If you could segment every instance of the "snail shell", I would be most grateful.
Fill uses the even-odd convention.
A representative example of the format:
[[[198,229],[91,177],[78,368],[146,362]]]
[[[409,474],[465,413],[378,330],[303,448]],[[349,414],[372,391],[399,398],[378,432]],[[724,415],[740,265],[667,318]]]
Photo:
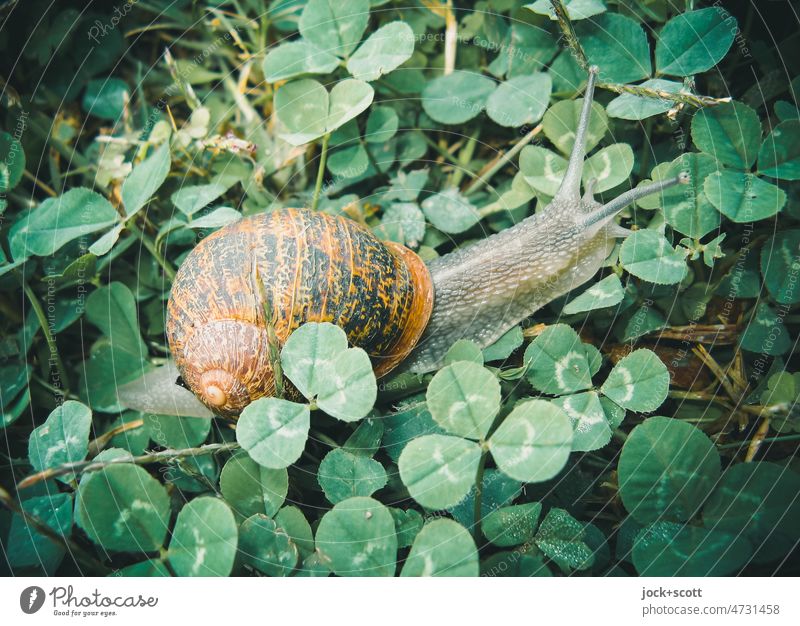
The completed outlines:
[[[212,234],[195,247],[182,264],[173,283],[167,309],[167,339],[183,381],[213,412],[226,417],[236,416],[254,399],[274,393],[275,383],[269,356],[267,322],[271,323],[281,346],[293,330],[307,322],[330,322],[343,328],[351,344],[366,350],[378,377],[390,371],[412,351],[425,329],[433,306],[433,286],[427,267],[415,253],[401,245],[380,241],[366,228],[349,219],[302,209],[285,209],[249,217]]]

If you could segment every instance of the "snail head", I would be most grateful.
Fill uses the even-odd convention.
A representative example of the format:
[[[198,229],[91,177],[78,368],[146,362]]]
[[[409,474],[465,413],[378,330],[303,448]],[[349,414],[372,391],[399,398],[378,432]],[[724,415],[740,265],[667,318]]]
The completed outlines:
[[[604,204],[598,202],[593,198],[597,180],[593,179],[587,180],[582,198],[580,192],[586,151],[587,135],[590,122],[594,91],[599,71],[598,66],[591,66],[589,70],[588,80],[584,96],[580,118],[575,133],[575,138],[565,174],[557,192],[547,209],[552,215],[552,219],[574,223],[574,234],[582,236],[584,240],[593,238],[600,228],[605,227],[619,212],[639,199],[664,190],[679,184],[687,184],[691,181],[687,172],[681,172],[673,177],[641,185],[619,195],[611,201]],[[609,232],[613,236],[625,236],[631,232],[613,224]]]

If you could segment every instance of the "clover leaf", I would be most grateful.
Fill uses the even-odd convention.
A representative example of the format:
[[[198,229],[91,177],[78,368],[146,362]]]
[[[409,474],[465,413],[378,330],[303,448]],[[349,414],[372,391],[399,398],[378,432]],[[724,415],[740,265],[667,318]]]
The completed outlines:
[[[336,130],[368,108],[374,98],[374,90],[368,83],[354,79],[346,79],[336,83],[329,93],[322,84],[312,79],[301,79],[287,84],[278,89],[275,96],[275,110],[278,118],[288,131],[284,136],[289,143],[296,146],[304,145]]]
[[[693,142],[704,152],[725,165],[741,169],[750,168],[758,155],[756,148],[761,142],[761,125],[757,113],[746,104],[736,101],[702,109],[692,119],[691,130]]]
[[[681,282],[687,273],[687,267],[684,259],[685,255],[683,251],[674,249],[664,236],[654,231],[648,230],[640,230],[635,232],[624,241],[620,250],[619,259],[625,269],[630,273],[644,280],[657,284],[673,284]]]
[[[586,351],[583,344],[575,331],[565,324],[556,324],[546,328],[539,336],[534,339],[525,351],[524,360],[527,366],[527,376],[532,385],[542,392],[552,394],[569,393],[589,388],[591,384],[591,375]]]
[[[725,55],[733,43],[735,31],[730,25],[729,20],[734,20],[730,14],[715,7],[710,7],[694,11],[690,11],[677,15],[666,23],[658,35],[655,54],[657,70],[661,73],[678,76],[688,76],[706,71],[718,63]]]
[[[333,571],[340,576],[390,576],[394,574],[397,555],[397,540],[393,518],[388,508],[379,502],[369,497],[353,497],[336,504],[332,510],[325,514],[320,522],[316,536],[317,551],[324,562],[328,563]]]
[[[308,406],[276,398],[261,398],[244,407],[237,424],[236,434],[237,440],[256,462],[263,467],[274,469],[281,469],[287,467],[299,459],[304,449],[310,426],[310,411]]]
[[[307,323],[293,332],[286,341],[281,352],[281,362],[288,379],[308,398],[316,398],[317,406],[331,415],[345,421],[355,421],[365,416],[373,406],[377,393],[377,386],[369,357],[361,348],[347,348],[347,338],[343,330],[331,323]]]
[[[619,278],[616,274],[611,274],[593,285],[565,305],[564,310],[564,314],[571,315],[617,305],[621,302],[624,296],[624,291]]]
[[[445,124],[461,124],[475,117],[486,107],[489,96],[494,92],[496,86],[494,81],[480,74],[461,70],[457,70],[448,75],[442,76],[434,79],[428,83],[422,93],[422,105],[426,113],[435,121]]]
[[[466,496],[474,482],[481,453],[481,447],[476,443],[459,437],[431,434],[416,438],[408,443],[400,454],[398,465],[401,479],[413,498],[422,505],[431,509],[444,509],[455,505]]]
[[[394,70],[410,58],[413,54],[415,37],[411,27],[403,21],[395,21],[384,25],[370,35],[347,61],[347,70],[358,80],[373,81]]]
[[[273,516],[284,503],[288,490],[288,477],[286,469],[271,469],[258,464],[244,451],[239,451],[227,460],[221,472],[219,481],[220,491],[238,519],[242,520],[258,513]]]
[[[369,0],[309,0],[303,10],[298,23],[300,34],[308,41],[312,42],[322,49],[333,53],[341,57],[347,57],[354,50],[361,38],[368,24],[370,4]]]
[[[705,179],[704,192],[709,201],[724,215],[735,222],[746,223],[770,217],[778,213],[784,207],[787,198],[785,192],[778,187],[750,173],[740,173],[732,171],[714,172]]]
[[[653,411],[663,403],[667,396],[669,384],[669,370],[653,351],[646,349],[639,349],[632,352],[620,360],[614,367],[601,388],[602,393],[621,407],[632,410],[641,411]]]
[[[449,433],[473,439],[482,439],[486,434],[500,408],[501,396],[500,386],[495,376],[478,364],[466,361],[458,361],[441,369],[434,377],[429,385],[426,398],[428,407],[434,420]]]
[[[228,576],[232,570],[236,554],[238,533],[233,514],[228,506],[221,500],[211,497],[199,497],[186,504],[179,512],[168,548],[168,560],[178,576]]]
[[[241,525],[239,531],[239,553],[241,561],[246,565],[264,574],[274,577],[288,576],[296,566],[299,558],[299,550],[286,531],[278,527],[275,521],[262,514],[255,514],[244,521]]]
[[[477,576],[479,567],[478,562],[478,552],[473,539],[464,527],[454,521],[447,519],[438,519],[427,523],[417,534],[400,576]]]
[[[364,456],[357,455],[340,448],[333,450],[326,455],[319,467],[317,478],[328,500],[334,504],[355,496],[369,496],[385,486],[387,481],[386,471],[378,461]]]
[[[85,476],[78,487],[76,503],[76,520],[90,538],[106,550],[122,552],[151,552],[160,549],[167,535],[170,512],[169,496],[164,486],[141,467],[126,462],[108,466]]]
[[[720,475],[720,458],[712,443],[705,434],[690,424],[676,419],[658,416],[650,418],[634,428],[624,444],[618,467],[620,496],[625,507],[638,522],[643,523],[662,521],[684,522],[695,516],[713,488]]]
[[[760,174],[791,181],[800,179],[800,120],[788,120],[778,124],[764,140],[759,150],[758,157],[758,170]]]
[[[62,464],[80,461],[87,456],[89,445],[89,435],[92,422],[92,414],[90,409],[79,402],[68,400],[53,410],[43,424],[33,430],[28,442],[29,457],[34,468],[40,472]],[[58,476],[60,481],[69,482],[75,479],[75,473]]]
[[[542,400],[529,400],[518,404],[493,434],[488,443],[492,455],[500,470],[511,477],[524,482],[538,482],[550,479],[559,473],[566,464],[571,448],[573,432],[570,420],[562,410],[552,403]]]

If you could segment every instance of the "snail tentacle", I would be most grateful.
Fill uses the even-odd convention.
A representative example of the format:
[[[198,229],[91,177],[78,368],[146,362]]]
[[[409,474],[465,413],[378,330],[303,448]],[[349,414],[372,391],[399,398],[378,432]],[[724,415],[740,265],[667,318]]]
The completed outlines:
[[[580,198],[580,188],[586,150],[586,138],[591,118],[591,111],[596,80],[599,71],[596,65],[589,68],[589,75],[586,89],[584,94],[583,105],[567,167],[564,177],[554,199],[554,203],[577,202]]]
[[[642,198],[662,191],[675,185],[688,183],[688,178],[682,173],[677,176],[637,187],[621,194],[614,199],[603,205],[593,212],[589,213],[583,221],[584,228],[588,228],[608,220],[616,215],[622,210],[637,200]]]

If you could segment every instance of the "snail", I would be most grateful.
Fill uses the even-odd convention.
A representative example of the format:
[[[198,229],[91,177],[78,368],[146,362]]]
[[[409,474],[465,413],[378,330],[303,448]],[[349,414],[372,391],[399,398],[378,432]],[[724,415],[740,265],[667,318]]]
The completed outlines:
[[[573,147],[562,183],[550,204],[512,227],[437,258],[426,265],[413,251],[399,244],[380,241],[370,230],[347,218],[303,209],[283,209],[242,219],[215,232],[195,247],[177,271],[167,307],[167,337],[177,370],[186,385],[213,414],[235,418],[253,399],[274,394],[275,383],[269,356],[268,324],[281,345],[295,328],[308,321],[329,321],[343,328],[351,344],[367,350],[378,377],[396,369],[424,374],[441,366],[448,348],[457,340],[467,338],[484,348],[549,302],[586,282],[599,270],[617,239],[630,233],[612,219],[635,200],[686,180],[684,175],[631,189],[604,205],[593,198],[591,181],[580,196],[586,137],[597,73],[591,67]],[[162,388],[145,394],[162,404]],[[187,412],[172,400],[167,409]],[[181,389],[183,405],[192,404]]]

